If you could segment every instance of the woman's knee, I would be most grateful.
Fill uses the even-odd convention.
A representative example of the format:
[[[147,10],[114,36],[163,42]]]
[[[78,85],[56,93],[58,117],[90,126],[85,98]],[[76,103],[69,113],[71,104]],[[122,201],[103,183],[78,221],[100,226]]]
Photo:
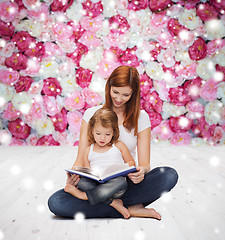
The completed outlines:
[[[166,184],[167,182],[167,185],[169,189],[169,190],[173,188],[176,184],[178,180],[178,175],[177,171],[173,168],[169,167],[160,167],[160,170],[163,174],[165,179],[164,180]]]

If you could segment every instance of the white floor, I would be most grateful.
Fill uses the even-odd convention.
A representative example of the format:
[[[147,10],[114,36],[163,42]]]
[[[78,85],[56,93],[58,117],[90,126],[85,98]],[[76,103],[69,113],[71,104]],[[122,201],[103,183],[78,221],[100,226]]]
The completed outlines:
[[[47,198],[55,191],[63,187],[66,179],[64,168],[71,166],[75,158],[77,148],[71,147],[0,147],[0,239],[13,240],[80,240],[106,240],[147,240],[151,239],[158,240],[166,239],[171,240],[221,240],[225,238],[225,147],[167,147],[153,145],[151,156],[152,168],[156,166],[168,165],[176,168],[179,174],[179,182],[173,190],[151,205],[161,213],[163,220],[133,218],[128,220],[118,219],[99,219],[83,220],[79,218],[75,220],[64,219],[53,216],[47,208]]]

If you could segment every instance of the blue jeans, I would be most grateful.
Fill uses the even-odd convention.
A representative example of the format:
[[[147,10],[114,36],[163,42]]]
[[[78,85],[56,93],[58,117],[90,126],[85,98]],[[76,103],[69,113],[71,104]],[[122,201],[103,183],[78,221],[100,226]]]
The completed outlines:
[[[178,175],[176,171],[172,168],[168,167],[159,167],[150,171],[145,177],[143,181],[138,184],[133,184],[128,178],[128,189],[122,197],[123,202],[125,207],[138,204],[142,204],[146,206],[158,199],[163,193],[168,192],[176,185],[178,179]],[[90,205],[89,201],[81,200],[65,192],[61,189],[49,197],[48,204],[50,211],[56,215],[64,217],[73,218],[78,213],[83,213],[85,216],[85,218],[124,218],[119,212],[109,205],[101,203],[94,205]]]
[[[89,202],[91,205],[95,205],[99,203],[101,203],[110,204],[113,200],[115,198],[121,198],[122,196],[125,192],[127,188],[127,182],[125,177],[118,177],[111,179],[104,183],[99,183],[91,179],[83,177],[81,177],[77,185],[80,190],[86,192]]]

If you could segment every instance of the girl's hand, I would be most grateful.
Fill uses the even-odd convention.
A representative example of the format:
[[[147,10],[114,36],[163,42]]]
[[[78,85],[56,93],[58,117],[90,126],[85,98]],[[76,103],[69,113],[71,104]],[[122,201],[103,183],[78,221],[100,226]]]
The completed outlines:
[[[137,171],[138,172],[130,173],[129,172],[128,176],[134,184],[137,184],[141,182],[144,178],[144,169],[141,167],[136,167]]]
[[[67,172],[67,178],[66,185],[71,185],[76,186],[78,183],[80,179],[79,175],[73,174],[71,174]]]

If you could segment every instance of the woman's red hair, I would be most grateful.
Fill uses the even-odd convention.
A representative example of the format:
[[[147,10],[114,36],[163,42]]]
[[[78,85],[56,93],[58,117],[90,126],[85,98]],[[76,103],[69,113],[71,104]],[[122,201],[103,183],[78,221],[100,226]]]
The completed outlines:
[[[124,124],[123,122],[124,127],[130,131],[134,128],[134,135],[137,135],[138,129],[138,120],[140,112],[140,81],[139,74],[136,68],[135,67],[127,66],[118,66],[112,73],[108,79],[105,88],[105,101],[104,108],[108,108],[112,109],[113,105],[110,92],[112,86],[116,87],[120,87],[129,86],[132,90],[132,95],[128,102],[127,101],[126,106],[124,116]]]

